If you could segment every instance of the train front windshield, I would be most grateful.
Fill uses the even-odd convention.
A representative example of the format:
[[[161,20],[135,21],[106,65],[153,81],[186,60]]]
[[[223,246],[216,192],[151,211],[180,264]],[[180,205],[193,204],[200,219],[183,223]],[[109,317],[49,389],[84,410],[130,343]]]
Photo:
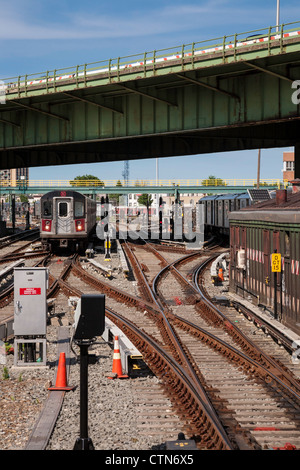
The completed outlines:
[[[44,217],[52,217],[52,201],[50,200],[45,200],[44,202],[43,200],[42,215]]]
[[[80,217],[84,217],[84,202],[82,201],[76,201],[75,199],[74,210],[74,214],[75,218]]]

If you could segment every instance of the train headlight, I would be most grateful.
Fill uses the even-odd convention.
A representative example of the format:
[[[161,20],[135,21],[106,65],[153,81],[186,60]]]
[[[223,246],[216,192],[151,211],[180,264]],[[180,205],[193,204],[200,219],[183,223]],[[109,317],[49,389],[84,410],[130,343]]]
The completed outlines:
[[[42,220],[42,231],[46,231],[50,232],[51,230],[51,220]]]
[[[85,223],[84,219],[79,219],[75,221],[75,224],[76,232],[80,232],[85,230]]]

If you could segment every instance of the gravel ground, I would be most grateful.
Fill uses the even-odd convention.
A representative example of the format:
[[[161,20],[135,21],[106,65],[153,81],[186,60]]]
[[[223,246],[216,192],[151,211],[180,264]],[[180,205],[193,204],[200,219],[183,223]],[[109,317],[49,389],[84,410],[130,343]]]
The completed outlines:
[[[40,368],[32,368],[14,367],[14,358],[13,354],[6,355],[6,363],[0,366],[1,375],[0,380],[0,412],[1,416],[0,429],[0,450],[19,450],[24,448],[32,429],[41,410],[44,402],[48,394],[49,381],[53,380],[54,374],[54,367]],[[56,353],[56,345],[49,337],[50,341],[47,347],[49,360],[55,363]],[[51,334],[52,338],[57,335],[55,329],[52,328]]]
[[[159,382],[157,378],[150,375],[120,380],[109,380],[106,375],[111,372],[113,351],[109,344],[100,339],[89,348],[89,354],[96,357],[96,363],[88,365],[88,411],[89,436],[96,450],[140,450],[159,449],[162,445],[159,436],[139,436],[136,427],[137,410],[136,412],[137,397],[136,386],[149,388],[151,384]],[[55,368],[57,327],[48,327],[47,336],[47,355],[51,367],[37,369],[13,367],[13,355],[8,355],[6,365],[1,365],[0,394],[1,399],[0,404],[1,419],[0,428],[0,450],[20,450],[24,449],[47,396],[49,383],[54,381],[55,375]],[[48,446],[46,450],[72,450],[80,432],[80,364],[75,364],[70,370],[68,384],[77,387],[72,391],[66,392],[62,410],[59,416]],[[9,378],[4,378],[4,367],[9,371]],[[75,345],[74,352],[79,355],[79,348]]]
[[[97,360],[95,364],[88,364],[88,407],[89,413],[88,420],[90,437],[96,450],[120,450],[151,449],[153,442],[153,437],[143,437],[137,436],[136,427],[136,419],[137,415],[136,404],[137,395],[135,389],[137,385],[144,385],[149,387],[153,382],[159,382],[156,377],[150,376],[125,379],[109,380],[106,375],[111,372],[113,351],[109,345],[102,340],[89,347],[89,354],[96,356]],[[48,446],[47,450],[72,450],[79,433],[80,419],[79,415],[80,401],[80,386],[73,391],[66,393],[63,408]],[[78,364],[71,368],[69,380],[69,385],[80,384],[80,365]],[[75,346],[75,350],[79,355],[79,349]]]
[[[139,436],[136,426],[138,394],[143,386],[147,389],[154,383],[158,383],[158,379],[150,375],[122,380],[110,380],[105,376],[111,372],[113,352],[112,347],[100,338],[98,342],[89,348],[89,355],[95,355],[97,359],[95,364],[89,364],[88,371],[88,390],[89,432],[95,449],[146,450],[153,448],[161,448],[160,436]],[[30,368],[13,367],[14,354],[6,355],[5,360],[6,364],[0,364],[0,411],[1,415],[0,432],[0,450],[20,450],[24,449],[48,394],[49,383],[55,381],[55,364],[57,357],[57,326],[47,326],[47,363],[50,367],[38,368],[34,367]],[[68,384],[77,386],[74,390],[66,393],[63,406],[48,446],[46,450],[72,450],[80,432],[80,418],[79,414],[80,400],[80,365],[76,364],[71,367]],[[135,279],[126,280],[119,269],[119,260],[117,256],[112,256],[111,263],[106,263],[106,267],[112,267],[114,274],[114,278],[111,282],[120,288],[138,294]],[[64,311],[65,298],[59,296],[56,301],[55,311],[59,313]],[[97,275],[96,271],[88,262],[85,268],[93,274]],[[94,258],[103,263],[103,254]],[[75,346],[74,351],[79,355],[79,348]],[[69,325],[73,322],[69,319]],[[135,391],[138,386],[139,391]]]

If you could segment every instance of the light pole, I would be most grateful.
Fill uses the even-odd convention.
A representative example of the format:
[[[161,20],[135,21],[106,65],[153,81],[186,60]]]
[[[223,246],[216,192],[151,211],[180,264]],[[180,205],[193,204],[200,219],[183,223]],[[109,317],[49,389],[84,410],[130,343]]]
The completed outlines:
[[[276,22],[276,30],[278,33],[279,29],[280,13],[280,0],[277,0],[277,7]]]

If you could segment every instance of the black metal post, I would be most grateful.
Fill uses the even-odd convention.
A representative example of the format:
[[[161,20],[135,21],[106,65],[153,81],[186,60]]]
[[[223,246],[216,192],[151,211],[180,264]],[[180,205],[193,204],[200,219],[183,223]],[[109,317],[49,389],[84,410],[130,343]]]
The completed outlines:
[[[294,149],[294,178],[296,179],[300,178],[300,143],[298,142],[297,142]]]
[[[274,317],[277,321],[278,318],[277,311],[277,272],[274,272]]]
[[[11,204],[11,215],[12,223],[13,233],[15,229],[15,195],[12,195]]]
[[[80,351],[80,437],[76,441],[74,448],[74,450],[94,450],[94,447],[92,441],[88,436],[88,347],[90,346],[90,342],[87,343],[79,343]]]

